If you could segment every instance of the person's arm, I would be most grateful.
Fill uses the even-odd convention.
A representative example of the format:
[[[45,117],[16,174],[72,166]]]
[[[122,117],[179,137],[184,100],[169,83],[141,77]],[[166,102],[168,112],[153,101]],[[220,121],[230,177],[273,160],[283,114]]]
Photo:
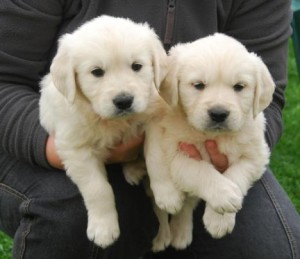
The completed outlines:
[[[144,141],[144,135],[142,135],[134,138],[128,142],[126,143],[119,143],[116,147],[112,149],[107,161],[105,163],[109,164],[132,161],[136,159],[140,153],[142,145]],[[52,167],[60,169],[64,169],[64,166],[56,150],[54,138],[51,136],[47,139],[46,148],[46,156],[47,160]]]
[[[41,126],[39,120],[39,83],[42,77],[47,71],[53,54],[56,48],[59,31],[69,19],[79,12],[79,1],[71,0],[60,1],[34,0],[20,0],[16,1],[6,0],[2,0],[0,7],[0,116],[0,150],[8,153],[17,158],[28,162],[46,167],[64,168],[56,151],[53,139]],[[112,152],[108,162],[115,163],[123,161],[127,161],[134,158],[143,141],[143,135],[126,144],[120,143]],[[82,18],[78,17],[77,21],[79,24]]]
[[[265,114],[267,121],[266,139],[271,150],[278,141],[282,133],[282,110],[284,106],[284,90],[287,83],[287,62],[288,40],[291,34],[290,22],[291,22],[290,0],[239,0],[229,1],[223,0],[224,5],[232,1],[229,14],[224,13],[224,20],[220,22],[220,30],[242,42],[246,46],[248,50],[257,53],[267,65],[271,73],[276,84],[276,88],[271,105],[265,110]]]
[[[49,166],[45,156],[45,147],[48,136],[39,123],[39,109],[38,105],[39,97],[39,81],[48,68],[50,52],[56,45],[57,31],[62,21],[63,11],[66,7],[67,1],[29,0],[1,0],[0,9],[0,116],[0,149],[19,159],[24,160],[32,164],[38,164],[47,167]]]

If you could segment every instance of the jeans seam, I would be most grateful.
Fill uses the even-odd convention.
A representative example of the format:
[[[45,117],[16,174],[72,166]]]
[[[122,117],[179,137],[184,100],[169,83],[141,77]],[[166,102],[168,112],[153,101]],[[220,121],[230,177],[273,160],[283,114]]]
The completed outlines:
[[[2,183],[0,183],[0,190],[1,190],[8,193],[18,199],[22,201],[24,210],[24,213],[28,214],[29,212],[29,208],[31,201],[27,196],[21,193],[7,185]],[[23,231],[22,235],[21,246],[19,256],[20,259],[24,258],[26,246],[26,242],[25,241],[30,232],[31,228],[32,222],[29,222],[25,231]]]
[[[8,193],[21,200],[22,201],[29,201],[30,199],[25,195],[12,188],[9,186],[2,183],[0,183],[0,189]]]
[[[26,230],[24,232],[23,230],[22,237],[20,253],[20,257],[19,257],[20,259],[24,258],[26,247],[26,239],[29,234],[31,230],[31,228],[32,222],[28,223],[28,226]],[[29,200],[26,204],[25,209],[27,212],[30,204],[30,201]]]
[[[295,243],[296,243],[295,238],[290,228],[279,204],[277,201],[275,196],[267,182],[263,177],[261,180],[261,181],[267,193],[270,198],[273,205],[282,224],[285,232],[291,249],[292,257],[293,259],[297,259],[298,258],[297,256],[298,252]]]

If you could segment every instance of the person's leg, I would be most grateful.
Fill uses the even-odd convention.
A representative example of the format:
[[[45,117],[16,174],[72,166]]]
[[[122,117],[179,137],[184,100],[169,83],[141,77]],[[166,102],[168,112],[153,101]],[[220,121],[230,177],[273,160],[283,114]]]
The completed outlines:
[[[74,259],[97,258],[123,258],[136,259],[151,248],[151,243],[157,231],[157,221],[153,212],[152,206],[142,187],[133,187],[126,183],[122,174],[120,166],[109,166],[109,177],[115,193],[117,208],[119,215],[121,234],[119,240],[113,245],[105,250],[100,249],[87,239],[86,233],[87,221],[87,215],[82,198],[77,188],[66,175],[63,171],[45,169],[31,166],[13,159],[4,154],[0,154],[0,229],[14,238],[13,258],[63,259],[70,258]]]
[[[149,253],[144,259],[177,259],[181,258],[190,259],[230,259],[234,258],[245,259],[296,259],[300,258],[300,218],[291,202],[270,171],[267,171],[261,180],[254,185],[250,190],[244,201],[243,207],[237,215],[235,228],[232,233],[220,239],[213,239],[205,230],[202,222],[202,218],[204,210],[204,204],[200,203],[194,214],[194,219],[193,242],[186,250],[178,252],[171,248],[164,252],[154,255]]]

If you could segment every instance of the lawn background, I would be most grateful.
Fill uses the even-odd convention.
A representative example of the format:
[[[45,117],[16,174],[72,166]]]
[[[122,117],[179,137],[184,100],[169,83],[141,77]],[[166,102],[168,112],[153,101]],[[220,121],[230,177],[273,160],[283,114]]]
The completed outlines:
[[[286,92],[286,104],[283,113],[284,131],[281,139],[272,153],[271,160],[271,167],[278,180],[286,191],[300,214],[300,131],[300,75],[298,75],[296,63],[292,41],[290,41],[289,50],[289,80]]]
[[[282,138],[273,151],[271,159],[271,168],[284,189],[285,189],[300,214],[300,138],[300,82],[297,70],[292,43],[290,40],[289,57],[289,81],[286,93],[286,105],[283,113],[284,131]],[[11,259],[12,242],[11,239],[1,232],[0,233],[0,259]]]

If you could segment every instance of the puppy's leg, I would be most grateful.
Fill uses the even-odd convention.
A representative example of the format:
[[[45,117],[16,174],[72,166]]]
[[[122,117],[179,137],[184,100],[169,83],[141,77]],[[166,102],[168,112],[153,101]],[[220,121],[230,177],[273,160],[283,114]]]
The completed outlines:
[[[153,202],[153,206],[154,210],[159,222],[159,228],[158,233],[154,239],[152,243],[152,250],[153,252],[157,252],[162,251],[170,245],[171,239],[171,235],[169,223],[168,218],[168,213],[162,210],[156,205],[154,199]]]
[[[216,170],[213,165],[205,161],[197,161],[186,156],[179,151],[177,155],[171,164],[171,174],[174,181],[181,190],[206,201],[212,208],[221,214],[227,212],[229,213],[236,212],[241,208],[243,196],[237,185],[225,177]]]
[[[87,234],[89,239],[104,248],[110,245],[118,238],[120,233],[117,213],[115,205],[113,190],[107,180],[106,172],[104,164],[102,162],[95,158],[92,151],[88,149],[83,149],[61,150],[59,154],[63,159],[68,175],[78,187],[84,200],[88,215],[88,223]]]
[[[127,182],[132,185],[139,185],[139,184],[141,181],[147,174],[146,164],[144,159],[143,158],[139,158],[139,159],[135,161],[129,162],[123,164],[123,170],[124,176]]]
[[[168,247],[171,241],[171,236],[168,217],[168,213],[167,212],[160,209],[156,204],[154,198],[153,193],[150,187],[150,180],[147,176],[143,181],[143,183],[146,193],[151,199],[153,206],[154,211],[158,219],[159,223],[159,228],[158,233],[154,239],[152,243],[152,251],[154,252],[158,252],[163,250],[167,247]]]
[[[226,177],[238,185],[241,191],[244,196],[246,195],[249,189],[254,183],[256,181],[261,178],[263,174],[265,169],[265,165],[269,162],[267,158],[264,159],[264,155],[262,153],[260,157],[258,154],[257,158],[253,158],[252,160],[244,158],[233,164],[224,172],[224,176]]]
[[[181,211],[178,213],[172,216],[170,224],[172,240],[171,243],[172,246],[177,249],[184,249],[189,245],[190,245],[192,241],[193,223],[193,211],[196,206],[197,206],[198,202],[198,198],[187,197],[185,201]]]
[[[249,159],[244,158],[233,164],[222,174],[236,184],[240,189],[244,197],[247,193],[249,189],[253,184],[256,181],[261,177],[264,171],[264,164],[268,163],[268,158],[262,154],[255,159]],[[235,219],[236,213],[230,213],[220,214],[213,210],[207,203],[204,213],[203,220],[205,227],[210,234],[215,238],[220,238],[227,234],[232,232],[235,224]],[[257,150],[256,154],[260,152]]]
[[[236,213],[229,213],[219,214],[208,205],[206,205],[205,210],[205,212],[203,218],[203,222],[206,229],[211,235],[212,237],[216,238],[220,238],[227,234],[232,232],[233,228],[234,228],[235,222]]]
[[[162,137],[163,135],[161,130],[163,130],[158,126],[153,125],[147,129],[145,143],[144,148],[144,152],[146,160],[147,169],[150,180],[151,189],[152,189],[156,203],[161,210],[165,210],[169,213],[173,214],[177,212],[181,209],[184,198],[184,194],[175,186],[170,176],[169,166],[164,153],[161,145],[163,144]]]

